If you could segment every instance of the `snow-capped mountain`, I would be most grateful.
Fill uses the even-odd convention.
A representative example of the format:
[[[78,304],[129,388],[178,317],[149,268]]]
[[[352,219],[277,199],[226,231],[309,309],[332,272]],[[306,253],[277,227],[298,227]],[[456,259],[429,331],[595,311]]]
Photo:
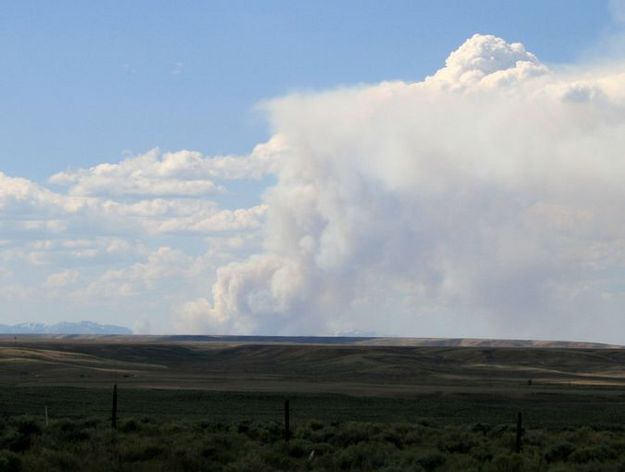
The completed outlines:
[[[79,322],[62,322],[54,324],[34,323],[22,323],[14,325],[4,325],[0,324],[0,334],[86,334],[84,335],[103,334],[129,335],[133,333],[129,328],[113,325],[104,325],[88,321],[83,321]]]

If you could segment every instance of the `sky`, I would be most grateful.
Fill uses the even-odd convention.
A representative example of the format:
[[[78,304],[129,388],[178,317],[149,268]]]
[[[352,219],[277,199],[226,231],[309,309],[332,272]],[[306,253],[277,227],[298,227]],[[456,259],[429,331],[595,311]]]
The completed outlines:
[[[624,343],[625,317],[619,312],[625,297],[625,228],[620,222],[625,195],[618,185],[625,173],[625,57],[625,5],[614,1],[285,2],[100,2],[60,1],[7,2],[0,16],[0,52],[5,67],[0,77],[0,288],[0,323],[90,320],[127,326],[139,333],[173,333],[323,335],[340,334],[567,339]]]

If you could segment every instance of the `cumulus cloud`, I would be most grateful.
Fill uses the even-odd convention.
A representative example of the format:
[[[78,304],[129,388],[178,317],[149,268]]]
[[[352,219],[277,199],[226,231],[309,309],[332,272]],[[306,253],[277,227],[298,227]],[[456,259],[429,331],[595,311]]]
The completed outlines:
[[[266,106],[274,131],[285,147],[273,163],[278,182],[263,195],[267,210],[262,252],[220,268],[211,295],[180,306],[177,329],[248,333],[329,333],[359,329],[382,334],[583,338],[614,340],[614,326],[623,327],[620,305],[625,295],[624,262],[625,225],[621,216],[625,198],[625,74],[625,70],[550,70],[519,43],[509,43],[493,36],[475,35],[449,56],[444,67],[420,83],[391,82],[312,94],[297,94],[271,101]]]
[[[478,86],[494,87],[548,73],[548,68],[539,62],[533,54],[527,51],[522,43],[508,43],[502,39],[491,35],[484,35],[476,34],[455,51],[451,53],[445,62],[445,67],[436,72],[433,76],[425,79],[429,86],[436,84],[446,86],[453,89],[465,87]]]
[[[65,270],[65,271],[53,273],[48,276],[45,285],[50,288],[60,288],[65,287],[70,284],[76,281],[79,276],[78,271],[74,270]]]
[[[161,153],[159,149],[154,149],[144,154],[128,158],[118,163],[103,163],[87,169],[70,170],[58,173],[50,177],[50,183],[68,187],[70,195],[143,196],[204,196],[225,190],[215,181],[226,179],[259,179],[271,170],[273,157],[279,154],[282,147],[280,139],[276,137],[272,141],[258,145],[249,156],[205,156],[201,153],[184,150],[170,153]]]
[[[266,216],[267,205],[261,202],[241,209],[229,202],[228,181],[243,180],[251,184],[249,200],[262,191],[262,179],[272,170],[272,159],[280,155],[283,146],[277,137],[255,147],[248,156],[208,157],[196,152],[183,151],[163,154],[153,151],[115,163],[63,172],[50,177],[51,186],[0,173],[0,214],[2,238],[0,242],[0,259],[2,284],[0,295],[7,308],[3,316],[4,322],[17,322],[25,319],[53,321],[84,318],[85,309],[97,316],[107,316],[106,322],[128,323],[127,317],[149,306],[151,319],[150,329],[167,331],[168,299],[179,300],[206,291],[211,282],[196,282],[209,279],[219,263],[236,259],[247,253]],[[215,191],[223,192],[216,200]]]
[[[86,231],[88,233],[108,234],[146,232],[150,234],[167,233],[207,233],[254,229],[259,227],[266,211],[266,205],[260,204],[250,208],[222,209],[214,201],[203,198],[155,198],[128,201],[108,198],[70,195],[54,192],[33,182],[20,178],[13,178],[0,173],[0,207],[5,231],[16,233],[38,233],[42,234]]]
[[[0,173],[0,270],[2,302],[21,308],[12,321],[22,320],[29,309],[33,320],[55,303],[58,310],[83,320],[85,307],[110,322],[123,322],[141,311],[143,330],[216,333],[327,334],[353,332],[422,336],[491,336],[603,340],[620,343],[625,321],[620,314],[625,297],[625,224],[621,216],[625,202],[625,68],[616,63],[582,67],[548,67],[522,45],[488,35],[475,35],[450,54],[441,69],[418,82],[391,82],[281,97],[263,104],[274,136],[244,156],[209,156],[194,151],[162,152],[157,149],[116,162],[60,172],[43,184]],[[250,206],[228,205],[229,187],[236,179],[252,185]],[[613,2],[614,23],[619,23],[620,2]]]
[[[188,276],[193,266],[193,259],[180,250],[169,247],[161,246],[148,255],[145,261],[138,262],[130,266],[117,269],[109,269],[100,277],[89,285],[87,292],[96,295],[107,294],[111,296],[129,296],[152,288],[160,281],[167,279],[171,280],[175,278],[182,279]]]

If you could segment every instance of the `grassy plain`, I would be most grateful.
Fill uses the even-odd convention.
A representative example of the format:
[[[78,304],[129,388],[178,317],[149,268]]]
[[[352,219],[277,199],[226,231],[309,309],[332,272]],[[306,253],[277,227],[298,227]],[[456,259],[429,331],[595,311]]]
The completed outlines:
[[[606,346],[516,343],[448,342],[443,347],[432,341],[338,340],[242,338],[119,337],[0,337],[0,472],[33,470],[202,471],[342,470],[399,471],[625,471],[625,350]],[[113,432],[110,423],[113,383],[119,386],[119,429]],[[288,444],[283,440],[283,400],[290,399],[292,438]],[[524,413],[523,452],[514,453],[516,412]],[[44,409],[48,410],[49,426],[45,426]]]
[[[534,426],[599,425],[625,425],[625,350],[610,348],[447,346],[391,346],[350,344],[262,343],[260,337],[248,342],[223,338],[213,341],[200,338],[64,337],[0,337],[0,415],[41,414],[46,405],[52,417],[107,416],[110,412],[111,387],[116,382],[120,389],[120,415],[144,415],[227,421],[280,419],[283,398],[291,398],[294,419],[346,420],[391,422],[428,419],[447,424],[479,422],[502,423],[513,421],[517,411],[522,411]]]

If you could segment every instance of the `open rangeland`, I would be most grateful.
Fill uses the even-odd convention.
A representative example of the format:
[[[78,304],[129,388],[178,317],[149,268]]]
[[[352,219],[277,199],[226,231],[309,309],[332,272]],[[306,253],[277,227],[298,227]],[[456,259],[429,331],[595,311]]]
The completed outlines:
[[[601,464],[597,470],[620,470],[625,443],[625,350],[614,346],[456,341],[307,338],[149,337],[66,337],[7,336],[0,338],[0,427],[0,471],[14,463],[32,465],[63,447],[67,463],[56,468],[49,461],[46,470],[91,470],[78,458],[90,453],[103,470],[227,470],[383,470],[465,470],[591,470],[589,464]],[[110,425],[113,384],[117,385],[119,430],[113,434]],[[292,440],[286,445],[283,435],[284,400],[289,398]],[[514,453],[517,413],[523,413],[523,451]],[[253,456],[232,452],[241,445]],[[49,426],[44,427],[47,410]]]
[[[625,424],[625,349],[591,347],[528,347],[381,345],[379,340],[357,341],[352,338],[340,344],[312,344],[317,338],[305,338],[293,343],[275,338],[82,337],[0,337],[0,373],[2,408],[6,414],[40,414],[46,404],[52,416],[104,414],[108,412],[112,384],[118,384],[120,391],[120,410],[133,415],[150,414],[222,419],[268,417],[274,403],[280,410],[280,398],[292,397],[294,412],[309,418],[385,420],[431,418],[450,423],[469,421],[506,421],[519,410],[526,412],[528,420],[538,425],[605,423]]]

